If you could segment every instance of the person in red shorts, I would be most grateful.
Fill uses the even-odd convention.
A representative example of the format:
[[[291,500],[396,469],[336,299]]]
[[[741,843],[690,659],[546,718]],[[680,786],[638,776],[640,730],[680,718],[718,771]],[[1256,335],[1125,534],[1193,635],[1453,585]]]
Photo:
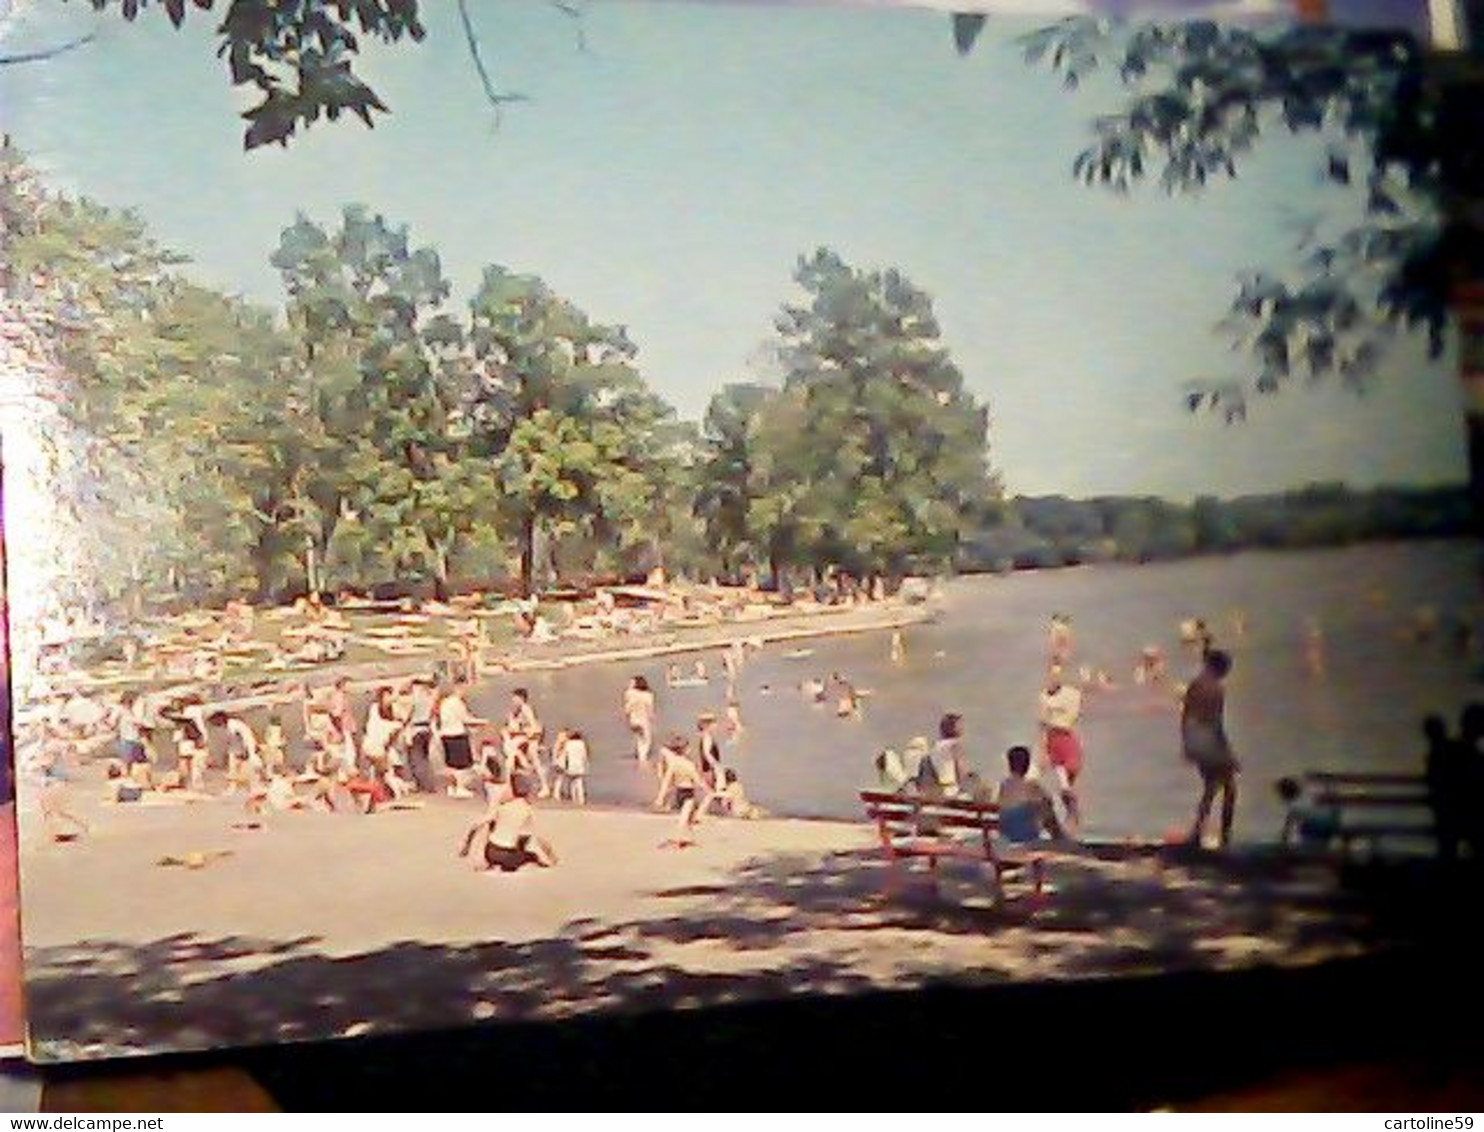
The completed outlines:
[[[1069,830],[1080,826],[1080,807],[1076,790],[1076,782],[1082,769],[1083,751],[1077,732],[1082,706],[1082,693],[1077,687],[1064,681],[1061,667],[1053,664],[1049,669],[1045,688],[1040,697],[1039,719],[1042,730],[1045,756],[1056,777],[1059,796],[1065,810]]]

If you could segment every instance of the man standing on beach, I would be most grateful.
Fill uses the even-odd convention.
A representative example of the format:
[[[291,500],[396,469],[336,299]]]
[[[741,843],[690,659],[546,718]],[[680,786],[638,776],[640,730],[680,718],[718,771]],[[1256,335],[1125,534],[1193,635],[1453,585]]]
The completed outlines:
[[[1075,786],[1082,765],[1083,751],[1076,731],[1082,707],[1082,693],[1076,686],[1064,682],[1061,665],[1053,664],[1048,671],[1047,682],[1040,698],[1039,720],[1043,733],[1044,751],[1056,777],[1060,799],[1065,809],[1068,829],[1075,829],[1080,823],[1080,809]]]
[[[1200,846],[1206,822],[1218,791],[1222,793],[1220,846],[1225,849],[1229,845],[1236,801],[1236,777],[1239,767],[1226,734],[1224,722],[1225,690],[1224,681],[1231,668],[1231,658],[1225,651],[1214,649],[1205,655],[1202,671],[1190,684],[1184,695],[1181,717],[1182,754],[1201,774],[1203,789],[1188,841],[1194,846]]]

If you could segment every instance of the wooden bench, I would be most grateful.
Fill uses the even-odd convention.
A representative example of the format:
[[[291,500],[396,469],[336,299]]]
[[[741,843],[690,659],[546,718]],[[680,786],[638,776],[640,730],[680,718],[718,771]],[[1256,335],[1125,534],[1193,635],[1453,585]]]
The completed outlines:
[[[948,799],[938,800],[878,791],[862,791],[860,797],[869,819],[875,822],[888,864],[886,891],[888,898],[896,892],[899,868],[914,859],[926,859],[935,892],[939,860],[946,858],[982,861],[986,864],[996,904],[1004,899],[1004,878],[1018,874],[1029,874],[1033,900],[1038,903],[1044,895],[1044,865],[1040,855],[1006,855],[994,844],[999,828],[999,810],[994,804]]]
[[[1374,857],[1384,841],[1399,839],[1434,839],[1436,835],[1431,796],[1425,777],[1419,774],[1349,773],[1310,771],[1303,774],[1305,790],[1315,807],[1332,809],[1339,814],[1339,825],[1335,835],[1342,857],[1348,858],[1355,843],[1365,843]],[[1397,815],[1383,814],[1378,817],[1356,817],[1356,811],[1373,814],[1377,811],[1399,811]]]

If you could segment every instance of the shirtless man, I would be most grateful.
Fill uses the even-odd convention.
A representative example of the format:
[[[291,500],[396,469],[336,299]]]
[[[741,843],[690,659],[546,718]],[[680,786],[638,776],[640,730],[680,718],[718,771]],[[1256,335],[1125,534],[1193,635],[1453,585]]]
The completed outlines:
[[[1226,734],[1224,722],[1225,690],[1224,681],[1231,668],[1231,657],[1223,650],[1213,650],[1206,655],[1201,673],[1188,686],[1183,699],[1181,717],[1181,735],[1183,755],[1201,774],[1203,789],[1189,837],[1191,845],[1199,846],[1209,814],[1218,791],[1222,794],[1220,844],[1223,849],[1229,844],[1236,801],[1236,777],[1239,767]]]

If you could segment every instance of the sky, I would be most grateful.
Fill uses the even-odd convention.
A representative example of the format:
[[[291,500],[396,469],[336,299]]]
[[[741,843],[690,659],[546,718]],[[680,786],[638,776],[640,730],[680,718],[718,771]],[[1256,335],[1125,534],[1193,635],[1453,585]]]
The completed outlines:
[[[298,210],[330,225],[344,203],[363,202],[439,250],[462,305],[488,262],[538,274],[600,321],[628,326],[647,380],[685,416],[699,417],[712,393],[728,380],[777,380],[766,348],[779,304],[799,298],[790,277],[799,255],[826,244],[860,267],[897,266],[934,297],[946,343],[972,390],[990,404],[992,460],[1015,493],[1233,495],[1341,478],[1357,485],[1462,481],[1465,467],[1454,360],[1429,363],[1419,343],[1402,345],[1364,398],[1330,386],[1261,399],[1242,427],[1185,413],[1180,393],[1187,380],[1238,377],[1245,362],[1215,330],[1241,271],[1291,263],[1295,218],[1326,210],[1343,219],[1355,200],[1317,178],[1323,144],[1272,133],[1234,181],[1195,197],[1166,197],[1153,187],[1124,196],[1080,185],[1070,171],[1097,115],[1116,108],[1119,90],[1109,81],[1067,94],[1052,75],[1024,64],[1012,41],[1046,17],[995,17],[970,58],[956,56],[943,12],[792,5],[602,2],[587,7],[580,51],[574,22],[553,6],[528,0],[475,0],[470,9],[498,87],[530,97],[493,123],[450,0],[425,0],[428,39],[419,46],[371,47],[360,67],[394,112],[369,131],[353,120],[315,126],[284,149],[241,151],[242,95],[233,92],[202,13],[178,32],[153,8],[132,25],[77,4],[34,4],[6,21],[6,50],[40,48],[96,27],[96,41],[45,63],[0,68],[0,124],[58,186],[140,211],[163,242],[191,256],[197,279],[271,303],[283,297],[267,256]]]

